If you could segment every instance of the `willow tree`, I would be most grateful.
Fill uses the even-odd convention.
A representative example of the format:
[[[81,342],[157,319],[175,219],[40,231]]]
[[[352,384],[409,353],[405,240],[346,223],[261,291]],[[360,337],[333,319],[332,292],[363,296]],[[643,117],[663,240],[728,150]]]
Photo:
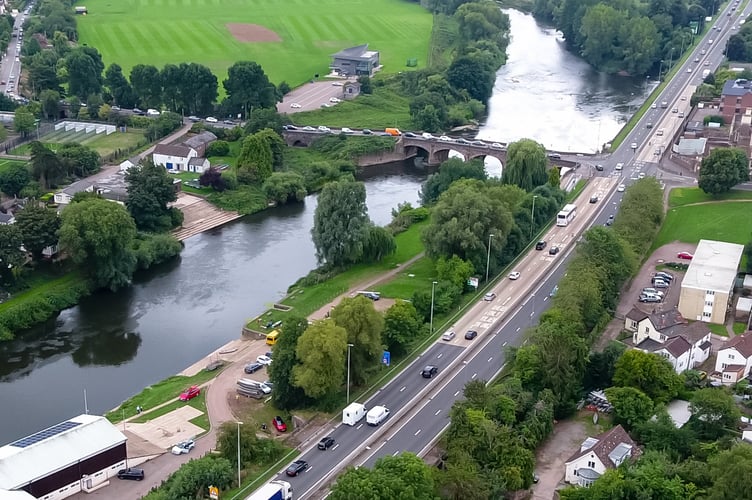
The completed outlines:
[[[548,163],[546,151],[543,145],[531,139],[522,139],[509,145],[507,155],[507,163],[503,171],[502,182],[516,185],[529,192],[548,181],[548,176],[546,171],[546,167]]]

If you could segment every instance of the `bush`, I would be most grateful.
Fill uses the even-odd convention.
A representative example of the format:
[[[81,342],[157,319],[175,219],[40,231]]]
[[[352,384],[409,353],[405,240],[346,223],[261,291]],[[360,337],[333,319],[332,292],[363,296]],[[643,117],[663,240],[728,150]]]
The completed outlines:
[[[152,266],[166,261],[178,255],[182,249],[182,243],[173,236],[169,234],[161,234],[139,233],[134,246],[137,262],[137,269],[146,269]]]
[[[219,156],[229,156],[230,150],[229,143],[223,140],[218,140],[208,145],[206,152],[206,157]]]

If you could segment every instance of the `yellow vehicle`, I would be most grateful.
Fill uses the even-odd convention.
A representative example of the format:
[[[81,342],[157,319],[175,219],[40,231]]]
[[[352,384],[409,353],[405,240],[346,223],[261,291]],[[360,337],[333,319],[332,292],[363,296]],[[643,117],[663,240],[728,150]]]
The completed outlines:
[[[273,331],[267,334],[266,337],[266,344],[269,345],[275,345],[277,341],[278,337],[280,333],[278,330],[273,330]]]
[[[399,136],[401,135],[401,131],[399,129],[395,128],[386,128],[384,132],[392,136]]]

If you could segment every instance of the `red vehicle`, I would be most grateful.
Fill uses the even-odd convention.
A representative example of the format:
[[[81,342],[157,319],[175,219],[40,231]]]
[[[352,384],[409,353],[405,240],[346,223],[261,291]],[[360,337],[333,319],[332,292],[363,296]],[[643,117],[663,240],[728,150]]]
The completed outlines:
[[[285,423],[280,416],[276,416],[272,421],[274,428],[279,432],[286,432],[287,428],[286,424]]]
[[[201,391],[200,387],[196,385],[193,385],[181,393],[179,397],[179,401],[187,401],[196,397],[200,395]]]
[[[694,257],[693,256],[691,253],[687,252],[680,252],[677,254],[677,258],[686,260],[690,260]]]

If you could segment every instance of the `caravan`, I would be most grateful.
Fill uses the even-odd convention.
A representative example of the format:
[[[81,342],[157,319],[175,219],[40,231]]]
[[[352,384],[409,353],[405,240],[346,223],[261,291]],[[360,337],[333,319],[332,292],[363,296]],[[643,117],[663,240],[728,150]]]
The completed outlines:
[[[353,426],[359,422],[365,415],[366,409],[364,405],[356,402],[354,402],[349,405],[343,410],[342,420],[343,424]]]

